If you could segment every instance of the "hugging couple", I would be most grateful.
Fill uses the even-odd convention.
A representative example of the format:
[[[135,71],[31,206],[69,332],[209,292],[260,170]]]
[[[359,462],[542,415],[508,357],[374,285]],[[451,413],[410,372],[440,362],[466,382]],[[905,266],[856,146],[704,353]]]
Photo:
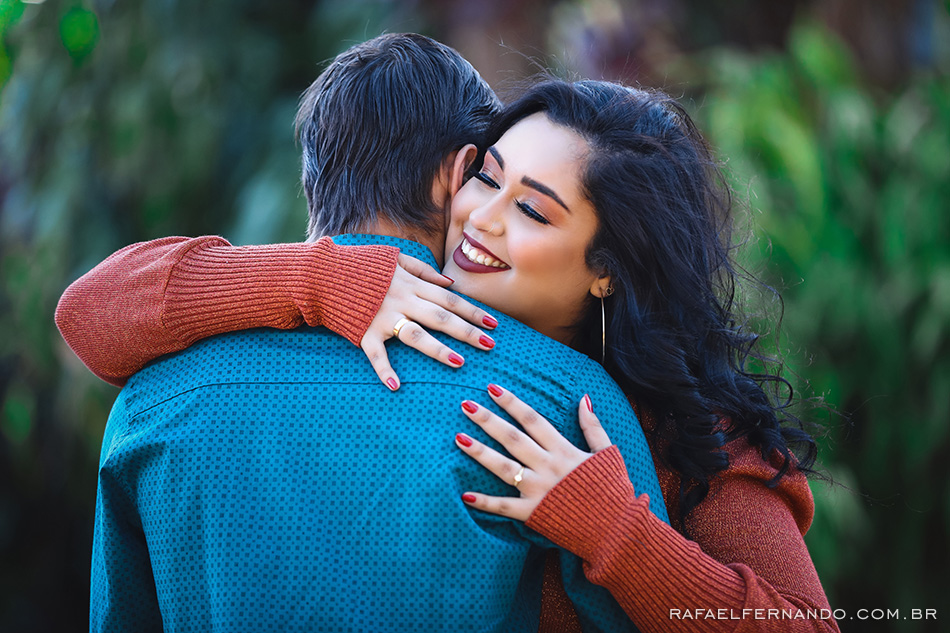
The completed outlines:
[[[388,33],[341,53],[303,95],[296,121],[310,218],[308,243],[235,247],[218,237],[161,239],[121,249],[68,288],[55,314],[62,335],[91,370],[122,388],[105,429],[100,461],[92,571],[91,631],[623,631],[735,630],[736,622],[670,618],[671,609],[827,609],[828,603],[802,538],[815,509],[805,476],[814,458],[814,442],[782,409],[768,388],[781,376],[750,373],[745,362],[758,353],[736,305],[730,197],[709,149],[681,106],[662,93],[597,81],[543,81],[506,106],[456,51],[421,35]],[[837,631],[833,620],[783,620],[785,631]],[[749,618],[742,631],[774,624]]]

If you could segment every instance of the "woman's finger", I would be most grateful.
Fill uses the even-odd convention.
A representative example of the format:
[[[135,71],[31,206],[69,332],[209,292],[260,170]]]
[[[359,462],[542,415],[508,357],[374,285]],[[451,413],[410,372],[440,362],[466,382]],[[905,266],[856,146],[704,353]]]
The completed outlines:
[[[427,308],[420,310],[417,314],[408,309],[409,316],[419,323],[432,330],[440,331],[459,341],[464,342],[483,350],[491,350],[495,345],[495,341],[481,330],[450,311],[446,306],[450,302],[434,303],[428,304]],[[448,291],[440,291],[441,294],[462,301],[458,296]]]
[[[497,323],[493,317],[452,292],[415,277],[410,272],[397,267],[388,293],[383,306],[390,310],[398,311],[410,319],[430,329],[443,332],[456,339],[483,350],[493,349],[495,341],[476,326],[494,327]]]
[[[390,365],[387,352],[382,340],[368,334],[363,336],[360,346],[369,360],[375,372],[382,382],[392,391],[396,391],[400,385],[398,377]]]
[[[397,259],[397,264],[414,276],[433,284],[443,287],[448,287],[453,283],[453,279],[441,274],[429,265],[411,256],[400,253]]]
[[[496,415],[489,410],[470,400],[466,400],[462,404],[463,413],[491,437],[500,443],[504,448],[517,462],[514,468],[514,472],[510,472],[515,461],[505,458],[510,464],[505,464],[496,460],[496,464],[505,466],[505,473],[494,473],[504,480],[504,474],[510,475],[506,481],[511,482],[521,465],[537,470],[545,468],[547,464],[546,452],[530,437],[510,423]],[[489,464],[482,464],[492,470]]]
[[[430,285],[423,285],[416,290],[419,296],[443,308],[447,311],[476,326],[491,329],[497,327],[497,320],[490,314],[454,293],[444,288],[434,287]]]
[[[420,324],[413,321],[409,321],[399,329],[398,338],[400,342],[419,351],[428,356],[453,368],[461,367],[464,363],[464,358],[427,332]]]
[[[462,500],[469,506],[486,512],[519,520],[526,521],[537,504],[518,497],[497,497],[485,495],[478,493],[467,492],[462,495]]]
[[[593,412],[593,406],[589,395],[585,394],[579,404],[578,414],[579,418],[579,424],[590,449],[594,453],[609,447],[611,443],[598,418]]]
[[[532,408],[506,389],[491,383],[488,387],[488,391],[494,401],[516,420],[530,437],[545,450],[552,452],[569,447],[575,448],[553,425]]]
[[[481,442],[464,433],[457,433],[456,438],[456,445],[464,452],[488,470],[506,484],[518,488],[531,487],[530,479],[533,473],[529,470],[527,465],[502,454]]]

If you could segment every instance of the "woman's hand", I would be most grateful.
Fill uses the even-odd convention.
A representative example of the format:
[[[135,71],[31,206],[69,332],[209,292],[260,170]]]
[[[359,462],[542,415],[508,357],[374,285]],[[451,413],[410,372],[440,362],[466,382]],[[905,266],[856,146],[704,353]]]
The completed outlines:
[[[594,415],[590,398],[586,394],[578,406],[579,424],[593,453],[585,452],[569,442],[544,418],[509,392],[494,384],[487,388],[492,399],[517,421],[524,431],[520,430],[487,409],[467,400],[462,403],[464,413],[507,450],[512,457],[503,455],[464,433],[456,434],[456,443],[458,447],[502,480],[518,489],[521,497],[495,497],[468,491],[461,498],[469,505],[487,512],[526,521],[547,493],[559,482],[594,453],[609,447],[611,443],[598,418]]]
[[[498,320],[446,289],[453,281],[421,261],[400,253],[391,285],[375,317],[361,340],[360,345],[381,381],[394,391],[399,388],[399,379],[390,365],[384,342],[394,336],[397,325],[399,341],[451,367],[460,367],[464,362],[463,357],[430,335],[423,326],[442,332],[482,350],[491,350],[495,341],[472,323],[494,329]]]

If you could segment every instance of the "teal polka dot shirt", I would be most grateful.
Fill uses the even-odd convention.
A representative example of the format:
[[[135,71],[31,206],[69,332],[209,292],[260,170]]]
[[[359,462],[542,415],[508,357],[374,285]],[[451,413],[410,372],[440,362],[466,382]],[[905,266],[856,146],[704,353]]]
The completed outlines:
[[[454,435],[461,430],[492,444],[460,411],[461,400],[471,399],[494,408],[484,389],[491,382],[507,387],[549,419],[570,441],[585,447],[575,409],[583,394],[590,393],[606,430],[623,454],[636,491],[650,495],[652,511],[667,520],[651,456],[641,429],[623,394],[595,362],[500,314],[493,352],[468,351],[461,370],[446,367],[396,342],[388,346],[391,362],[403,381],[395,394],[381,384],[360,349],[325,329],[253,330],[214,337],[150,364],[130,380],[117,399],[105,429],[100,460],[92,571],[90,628],[94,631],[334,631],[537,631],[544,555],[554,545],[519,522],[469,509],[459,497],[466,490],[513,496],[518,493],[455,448]],[[560,554],[564,585],[587,632],[636,630],[606,590],[586,581],[580,559],[563,550]],[[377,236],[341,236],[338,243],[385,243],[434,265],[430,252],[415,243]]]

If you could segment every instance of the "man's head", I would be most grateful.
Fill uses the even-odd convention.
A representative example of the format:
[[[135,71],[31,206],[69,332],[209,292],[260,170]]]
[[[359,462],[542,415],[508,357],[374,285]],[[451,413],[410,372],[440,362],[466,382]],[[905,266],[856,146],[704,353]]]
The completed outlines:
[[[309,206],[309,237],[369,230],[380,221],[405,231],[419,231],[431,235],[444,231],[444,210],[433,199],[433,185],[451,154],[469,142],[484,148],[486,129],[500,107],[497,98],[475,69],[453,49],[418,34],[385,34],[342,52],[303,94],[296,120],[297,135],[302,146],[303,164],[302,179]]]

